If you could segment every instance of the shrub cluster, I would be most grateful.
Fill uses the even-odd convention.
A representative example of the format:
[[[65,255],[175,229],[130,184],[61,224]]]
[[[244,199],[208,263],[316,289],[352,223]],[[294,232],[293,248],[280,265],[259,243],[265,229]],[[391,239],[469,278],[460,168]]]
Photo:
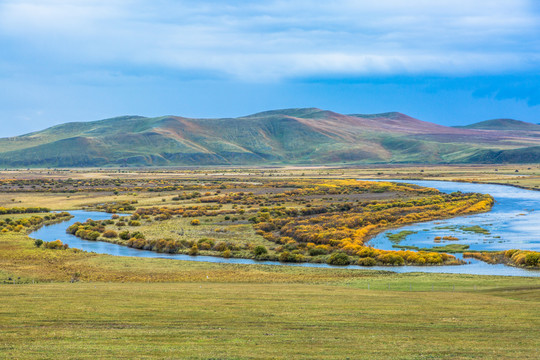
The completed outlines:
[[[438,194],[407,200],[395,200],[380,202],[371,202],[299,208],[276,207],[272,208],[260,208],[256,216],[250,219],[255,225],[258,234],[270,241],[280,244],[275,251],[288,253],[279,258],[285,261],[297,261],[298,255],[315,257],[330,254],[327,262],[333,264],[357,263],[363,265],[400,265],[411,264],[420,265],[443,264],[454,264],[459,262],[454,256],[432,252],[394,251],[384,251],[366,247],[364,243],[370,235],[387,227],[446,217],[450,214],[454,215],[487,210],[493,205],[493,199],[488,195],[469,193]],[[339,191],[344,189],[325,187],[317,187],[309,191],[320,193]],[[342,253],[352,258],[346,258],[342,255],[332,255],[335,253]],[[369,256],[369,260],[358,260]],[[299,189],[294,192],[306,191]],[[430,194],[432,190],[425,190]]]
[[[174,216],[191,217],[214,216],[232,214],[236,214],[239,212],[234,209],[222,209],[217,205],[204,205],[202,206],[171,207],[160,207],[140,208],[136,210],[135,214],[142,216],[146,215],[153,216],[155,220],[166,220],[171,218]]]
[[[64,250],[69,248],[70,247],[66,244],[63,244],[61,240],[57,240],[49,242],[44,242],[43,245],[44,248],[51,249]]]
[[[10,208],[0,207],[0,215],[11,214],[15,214],[36,213],[46,213],[50,212],[50,208],[40,207],[27,207],[29,208],[22,207],[18,207]]]
[[[44,216],[43,217],[34,215],[28,218],[22,218],[15,220],[7,218],[0,220],[0,231],[5,233],[10,231],[17,232],[28,231],[28,230],[37,228],[46,223],[52,222],[63,221],[72,217],[68,212],[61,212],[59,213],[51,213]]]
[[[137,204],[137,200],[133,200],[129,201],[125,200],[123,201],[108,202],[106,203],[95,206],[97,210],[103,210],[108,213],[126,212],[135,210],[135,206],[132,204]]]
[[[196,241],[183,239],[181,240],[163,239],[153,240],[152,239],[148,240],[143,237],[134,237],[139,234],[134,234],[135,236],[129,239],[126,243],[127,246],[143,250],[147,250],[165,253],[186,253],[192,255],[197,255],[200,251],[211,250],[221,252],[223,257],[229,257],[232,255],[231,251],[238,251],[249,248],[249,245],[239,246],[235,244],[227,242],[216,242],[215,239],[209,238],[202,238]]]
[[[512,249],[498,252],[467,252],[462,255],[466,258],[475,258],[482,261],[493,264],[501,263],[513,265],[521,267],[540,268],[540,252],[525,250]]]
[[[385,251],[367,247],[365,243],[370,236],[384,229],[405,224],[488,210],[493,205],[493,199],[488,195],[469,193],[443,194],[434,189],[424,188],[406,184],[364,182],[353,180],[296,180],[268,181],[264,180],[259,184],[223,184],[219,181],[210,181],[206,184],[190,184],[189,191],[176,196],[175,200],[189,200],[205,204],[173,207],[161,206],[137,209],[131,217],[98,222],[89,221],[70,227],[69,231],[83,238],[113,241],[135,248],[162,252],[196,254],[212,251],[218,252],[223,256],[254,257],[258,259],[276,259],[287,262],[301,262],[305,261],[324,262],[334,265],[356,264],[365,266],[382,265],[407,265],[455,264],[460,262],[453,256],[429,251]],[[139,226],[144,221],[165,221],[175,217],[191,218],[191,225],[199,225],[203,216],[224,215],[225,221],[239,219],[233,214],[246,214],[258,234],[275,245],[268,246],[245,244],[240,246],[205,238],[199,240],[159,239],[147,239],[139,232],[106,230],[105,225],[114,224],[119,227],[128,225]],[[362,200],[361,196],[352,195],[367,193],[381,193],[386,191],[399,192],[408,195],[399,199],[379,200]],[[153,189],[170,186],[168,182],[155,181]],[[243,185],[242,191],[220,192],[224,188],[231,189]],[[247,192],[245,188],[254,189],[262,186],[265,192],[259,191]],[[336,199],[336,203],[313,201],[321,198],[325,200]],[[234,204],[228,209],[223,209],[223,204]],[[214,189],[213,193],[202,189]],[[181,190],[189,190],[187,185]],[[119,211],[119,207],[111,210]]]

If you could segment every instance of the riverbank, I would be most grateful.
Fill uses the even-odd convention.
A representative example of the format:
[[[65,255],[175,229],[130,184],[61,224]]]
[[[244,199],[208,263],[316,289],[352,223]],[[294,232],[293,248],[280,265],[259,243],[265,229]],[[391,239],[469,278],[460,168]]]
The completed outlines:
[[[117,256],[86,252],[71,248],[65,250],[36,248],[33,240],[24,234],[14,233],[0,234],[0,283],[11,284],[15,278],[15,283],[68,282],[74,279],[83,282],[98,282],[102,281],[123,282],[195,282],[199,281],[222,282],[295,283],[318,284],[359,284],[367,280],[371,281],[372,288],[383,288],[391,281],[393,289],[407,290],[410,279],[415,279],[415,290],[430,290],[433,285],[440,290],[450,291],[453,284],[467,290],[498,287],[534,285],[540,285],[540,278],[461,275],[457,274],[397,273],[387,270],[401,270],[401,267],[389,268],[385,271],[357,267],[353,268],[293,266],[278,266],[262,264],[221,263],[202,261],[176,261],[165,258],[160,258]],[[427,269],[436,270],[434,266]]]
[[[465,251],[498,251],[510,249],[517,249],[539,251],[540,242],[533,240],[540,237],[540,228],[536,226],[540,221],[540,213],[532,210],[540,208],[540,194],[524,190],[497,185],[476,184],[455,182],[395,180],[401,182],[410,182],[424,186],[438,188],[444,193],[465,192],[491,193],[495,195],[496,203],[492,211],[481,214],[470,214],[449,219],[445,218],[427,222],[399,227],[400,231],[407,231],[408,235],[399,240],[399,246],[407,248],[420,247],[428,249],[434,246],[444,246],[445,242],[461,248]],[[156,257],[189,261],[200,261],[230,263],[285,265],[280,261],[260,261],[249,259],[208,256],[202,248],[197,256],[193,256],[178,254],[158,253],[130,248],[118,244],[82,240],[65,233],[65,228],[73,222],[84,222],[88,217],[97,220],[105,220],[110,218],[109,214],[78,211],[79,216],[71,222],[55,228],[50,227],[31,236],[50,241],[60,239],[70,246],[90,251],[123,256]],[[372,269],[405,272],[415,271],[505,275],[512,276],[540,276],[540,272],[501,265],[491,265],[471,258],[466,265],[452,266],[376,266]],[[369,244],[377,248],[392,250],[396,244],[388,238],[389,231],[387,230],[370,239]],[[328,267],[323,260],[316,263],[289,263],[290,266]],[[482,224],[482,231],[466,231],[470,224]],[[160,232],[167,233],[167,228],[160,223]],[[356,266],[349,266],[350,269],[361,269],[366,267]],[[250,229],[251,225],[240,225]],[[189,227],[189,219],[184,223]],[[215,229],[222,231],[220,226]],[[121,219],[116,221],[128,222]],[[133,229],[139,231],[140,227]]]
[[[251,259],[227,258],[199,255],[193,256],[178,254],[157,253],[152,251],[140,250],[107,242],[83,240],[67,233],[66,228],[72,223],[91,217],[97,219],[108,219],[112,215],[101,212],[88,212],[79,210],[71,212],[76,216],[68,222],[54,225],[42,229],[30,235],[34,238],[39,238],[45,241],[52,241],[59,239],[70,246],[71,251],[84,250],[89,255],[105,254],[123,258],[128,257],[143,259],[153,258],[170,260],[171,263],[182,262],[188,262],[254,266],[260,265],[272,267],[319,268],[323,271],[339,269],[359,271],[363,270],[402,273],[420,272],[431,273],[466,274],[514,276],[521,276],[540,277],[540,271],[530,271],[520,268],[505,266],[500,264],[496,265],[489,264],[473,259],[468,259],[468,263],[464,265],[442,266],[379,266],[365,267],[353,265],[345,266],[333,266],[323,263],[289,263],[266,261],[259,261]]]
[[[435,252],[417,252],[373,249],[363,245],[370,234],[394,226],[488,211],[493,204],[492,196],[472,193],[443,194],[434,189],[396,183],[349,180],[331,181],[303,180],[285,182],[270,180],[262,184],[249,185],[234,183],[219,186],[232,189],[228,193],[214,192],[196,192],[175,197],[177,201],[195,201],[196,205],[182,203],[174,207],[137,207],[131,216],[104,220],[92,219],[75,223],[66,230],[82,239],[102,241],[160,253],[216,256],[226,258],[242,258],[297,263],[327,263],[333,265],[387,266],[392,265],[456,265],[462,263],[451,255]],[[124,204],[107,204],[111,211],[125,209]],[[239,186],[243,191],[231,191]]]
[[[495,252],[513,249],[540,251],[540,233],[540,213],[536,210],[540,209],[540,193],[502,185],[491,185],[471,183],[440,181],[429,181],[395,180],[402,182],[413,183],[418,185],[435,187],[442,191],[447,193],[456,191],[489,193],[496,199],[495,204],[489,213],[455,218],[449,221],[433,221],[406,226],[398,229],[409,234],[398,241],[391,241],[391,232],[384,232],[373,238],[370,243],[374,246],[385,249],[397,246],[412,246],[422,248],[427,247],[442,246],[446,244],[469,246],[465,251],[490,251]]]

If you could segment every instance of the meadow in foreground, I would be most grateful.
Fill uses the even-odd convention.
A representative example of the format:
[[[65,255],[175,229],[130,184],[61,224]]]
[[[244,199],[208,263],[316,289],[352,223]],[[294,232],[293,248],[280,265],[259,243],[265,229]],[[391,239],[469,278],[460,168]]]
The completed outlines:
[[[205,281],[190,283],[63,283],[32,285],[2,285],[0,295],[3,306],[0,312],[0,353],[3,358],[55,358],[60,355],[64,359],[100,358],[271,359],[425,359],[536,359],[539,345],[538,330],[540,325],[537,315],[540,310],[540,289],[538,283],[534,286],[464,292],[369,290],[357,287],[358,283],[329,285],[284,283],[220,283]],[[413,275],[401,279],[416,285],[415,277],[431,277],[423,275]],[[497,283],[511,285],[511,281],[498,279]],[[386,275],[390,282],[402,276]],[[460,285],[459,276],[454,281]]]
[[[456,359],[534,359],[539,345],[540,278],[534,278],[414,273],[408,274],[363,270],[300,268],[280,266],[217,264],[159,259],[126,258],[82,252],[74,249],[60,250],[36,248],[33,240],[22,233],[0,233],[0,333],[0,352],[2,358],[50,358],[62,353],[62,358],[147,358],[230,359],[309,358],[332,359],[347,358],[384,358],[407,359],[429,358]]]

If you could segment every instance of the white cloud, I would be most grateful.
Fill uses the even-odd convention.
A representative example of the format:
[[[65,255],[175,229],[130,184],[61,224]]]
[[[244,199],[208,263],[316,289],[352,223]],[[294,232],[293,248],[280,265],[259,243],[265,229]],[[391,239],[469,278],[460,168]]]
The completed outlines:
[[[86,71],[96,66],[104,68],[161,68],[185,71],[207,71],[249,80],[264,80],[303,76],[436,73],[445,74],[495,73],[539,66],[538,17],[530,1],[476,0],[411,0],[407,1],[393,0],[366,1],[340,0],[321,4],[315,1],[202,1],[82,0],[75,2],[55,0],[0,0],[0,44],[6,42],[7,58],[23,63],[27,57],[39,57],[42,67],[47,66],[56,71],[81,68]]]

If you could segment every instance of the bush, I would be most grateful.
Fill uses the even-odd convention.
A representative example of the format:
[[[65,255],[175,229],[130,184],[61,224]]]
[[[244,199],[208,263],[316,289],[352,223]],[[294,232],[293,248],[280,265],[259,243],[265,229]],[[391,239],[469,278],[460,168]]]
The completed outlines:
[[[384,264],[389,265],[400,266],[404,265],[405,262],[403,258],[399,255],[391,253],[388,253],[378,256],[378,260]],[[442,260],[438,254],[437,254],[430,256],[426,257],[426,262],[431,263],[435,263],[442,262]]]
[[[100,235],[100,233],[96,231],[91,231],[86,235],[86,239],[95,241]]]
[[[268,253],[268,250],[263,245],[259,245],[255,247],[253,251],[256,256],[260,256]]]
[[[78,231],[79,227],[82,224],[79,222],[77,222],[67,228],[66,231],[66,233],[69,233],[75,235],[76,232]]]
[[[142,224],[139,221],[135,220],[130,220],[128,223],[129,226],[139,226]]]
[[[309,255],[312,256],[325,255],[327,254],[327,250],[322,247],[316,247],[309,249]]]
[[[358,261],[358,265],[363,266],[374,266],[376,265],[376,261],[374,258],[368,257],[364,257],[366,258],[360,258]]]
[[[131,237],[130,233],[128,233],[130,232],[126,230],[119,233],[119,235],[120,239],[125,240],[129,240]]]
[[[55,249],[64,250],[68,248],[68,246],[67,244],[63,244],[60,240],[56,240],[51,242],[46,242],[44,243],[44,247],[50,249]]]
[[[188,253],[189,255],[194,256],[198,254],[199,252],[198,246],[195,244],[189,249]]]
[[[215,240],[212,238],[200,238],[197,243],[200,249],[207,250],[211,249],[214,245],[215,244]]]
[[[199,249],[204,250],[209,250],[211,249],[211,245],[207,242],[203,242],[198,244]]]
[[[115,238],[119,235],[113,230],[108,230],[104,232],[103,235],[106,238]]]
[[[536,266],[540,265],[540,253],[536,252],[537,253],[530,253],[526,255],[525,259],[525,263],[527,266],[538,267]]]
[[[218,251],[224,251],[228,249],[228,247],[227,243],[220,241],[222,242],[218,242],[214,247],[213,250]]]
[[[146,246],[146,242],[144,239],[140,239],[132,238],[128,240],[127,245],[129,247],[140,249],[142,249]]]
[[[349,256],[347,256],[347,254],[340,252],[336,252],[331,255],[327,261],[328,264],[333,265],[337,265],[342,266],[349,265],[350,261]]]
[[[170,219],[172,216],[169,214],[161,214],[154,216],[154,220],[157,221],[161,221]]]
[[[200,220],[196,219],[193,219],[190,223],[191,225],[196,226],[200,225]]]
[[[303,255],[299,254],[291,253],[287,251],[283,251],[285,252],[280,253],[279,257],[279,261],[282,262],[301,262],[305,261],[305,257]]]
[[[43,243],[43,240],[39,239],[35,239],[34,244],[35,246],[39,248]]]
[[[291,254],[289,252],[285,251],[285,252],[280,253],[279,257],[279,261],[282,262],[290,262],[290,258]]]
[[[145,239],[145,238],[144,234],[138,231],[134,232],[131,236],[131,237],[139,239]]]
[[[377,256],[378,255],[378,251],[370,247],[365,247],[363,248],[357,252],[357,255],[360,257],[371,257],[373,258]]]

